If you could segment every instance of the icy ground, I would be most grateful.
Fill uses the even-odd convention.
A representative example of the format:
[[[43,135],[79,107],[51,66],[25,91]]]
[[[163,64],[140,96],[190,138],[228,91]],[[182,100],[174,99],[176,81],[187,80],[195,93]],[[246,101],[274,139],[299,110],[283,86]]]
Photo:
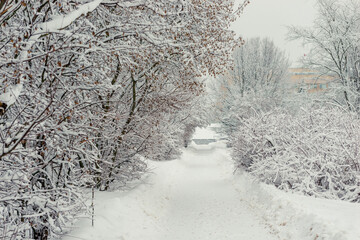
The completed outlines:
[[[153,170],[142,182],[125,191],[101,192],[96,193],[96,210],[95,227],[91,227],[91,221],[87,219],[82,219],[74,226],[74,230],[65,236],[63,240],[81,239],[92,240],[195,240],[268,240],[278,239],[305,240],[355,240],[360,239],[360,205],[328,200],[317,199],[281,192],[274,188],[257,183],[244,173],[233,174],[233,166],[227,149],[224,143],[218,142],[207,145],[197,145],[193,143],[186,149],[179,160],[164,162],[149,162]],[[214,138],[214,134],[210,129],[197,131],[195,138],[202,139]]]

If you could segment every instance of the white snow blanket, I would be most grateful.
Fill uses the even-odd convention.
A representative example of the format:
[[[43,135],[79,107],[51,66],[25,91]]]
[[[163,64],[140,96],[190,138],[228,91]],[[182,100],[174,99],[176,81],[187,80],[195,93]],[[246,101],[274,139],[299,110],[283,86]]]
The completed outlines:
[[[229,152],[224,143],[219,142],[199,146],[192,143],[184,152],[180,159],[167,162],[148,162],[154,170],[138,183],[126,190],[110,192],[96,192],[95,226],[91,227],[91,219],[83,219],[76,224],[74,230],[64,237],[63,240],[81,239],[92,240],[99,240],[103,239],[112,240],[209,240],[270,240],[274,239],[311,240],[353,240],[360,239],[360,205],[338,201],[318,199],[282,192],[273,187],[258,183],[245,173],[239,173],[233,174],[233,167]],[[202,131],[196,133],[197,138],[201,137],[208,138],[215,133]]]

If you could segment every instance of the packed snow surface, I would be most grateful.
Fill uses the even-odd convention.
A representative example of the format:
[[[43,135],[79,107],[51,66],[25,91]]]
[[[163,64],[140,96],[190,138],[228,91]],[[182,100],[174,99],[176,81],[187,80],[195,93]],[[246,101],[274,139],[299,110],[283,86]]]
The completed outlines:
[[[197,128],[196,131],[193,136],[193,139],[215,139],[217,135],[214,131],[212,131],[207,128]]]
[[[282,192],[272,187],[258,183],[245,173],[239,173],[233,174],[233,166],[224,142],[217,142],[206,145],[197,145],[193,143],[186,149],[180,159],[166,162],[149,162],[152,172],[143,179],[141,183],[135,183],[126,190],[110,192],[96,192],[95,226],[91,227],[91,219],[82,219],[74,227],[73,231],[63,237],[63,240],[79,239],[94,240],[111,239],[126,240],[270,240],[276,239],[313,240],[327,239],[334,240],[353,240],[360,239],[360,208],[358,204],[345,203],[340,201],[317,199]],[[212,138],[215,134],[210,130],[202,129],[195,134],[197,138]]]

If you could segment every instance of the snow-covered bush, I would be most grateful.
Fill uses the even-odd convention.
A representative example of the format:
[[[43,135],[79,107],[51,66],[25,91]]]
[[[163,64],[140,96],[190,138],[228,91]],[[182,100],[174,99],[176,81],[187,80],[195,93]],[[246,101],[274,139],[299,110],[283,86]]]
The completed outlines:
[[[313,107],[309,109],[302,109],[295,115],[281,108],[266,112],[260,112],[256,115],[247,119],[243,119],[232,139],[233,149],[233,156],[238,166],[244,168],[266,183],[273,184],[281,189],[298,191],[305,194],[330,198],[339,198],[344,200],[360,202],[360,121],[357,115],[338,108]]]

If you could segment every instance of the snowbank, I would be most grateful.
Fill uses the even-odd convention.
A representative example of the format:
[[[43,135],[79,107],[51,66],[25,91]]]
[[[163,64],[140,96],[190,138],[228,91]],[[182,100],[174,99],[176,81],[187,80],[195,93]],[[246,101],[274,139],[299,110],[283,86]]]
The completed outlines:
[[[352,203],[336,200],[321,199],[283,192],[274,187],[257,182],[246,173],[239,173],[234,180],[234,185],[238,191],[243,192],[244,200],[264,218],[273,232],[277,234],[281,239],[304,240],[353,240],[360,239],[360,204]]]
[[[64,235],[62,240],[84,239],[89,240],[113,240],[146,239],[158,239],[158,236],[163,234],[164,230],[163,225],[159,225],[159,219],[167,213],[167,207],[172,186],[172,180],[166,177],[177,173],[178,169],[172,163],[175,161],[159,162],[149,161],[148,166],[154,170],[147,174],[140,180],[131,183],[121,190],[116,190],[112,192],[102,192],[96,191],[95,196],[95,218],[94,227],[91,226],[91,220],[90,216],[86,216],[78,221],[74,226],[71,232]]]

